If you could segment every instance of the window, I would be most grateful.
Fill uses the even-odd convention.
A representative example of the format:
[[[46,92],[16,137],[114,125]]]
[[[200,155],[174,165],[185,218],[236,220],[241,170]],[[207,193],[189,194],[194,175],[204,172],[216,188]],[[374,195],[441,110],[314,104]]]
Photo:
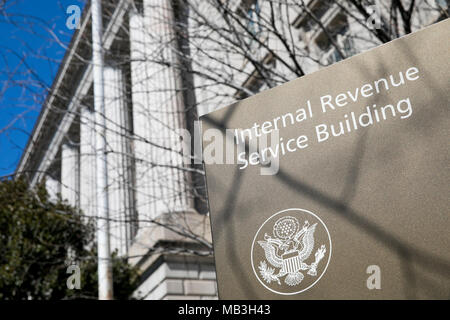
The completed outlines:
[[[332,2],[329,0],[316,0],[309,5],[311,13],[319,20],[321,20],[332,6]],[[302,15],[301,14],[295,23],[294,21],[294,27],[301,29],[305,33],[310,31],[318,27],[317,22],[308,14],[305,11]]]
[[[344,52],[346,57],[354,54],[354,45],[352,39],[349,34],[349,26],[346,15],[340,13],[336,15],[333,19],[327,26],[327,30],[328,34],[324,32],[320,33],[315,40],[315,43],[320,50],[324,53],[323,57],[325,63],[330,64],[342,60],[342,57],[333,45],[331,39],[339,46],[342,52]]]
[[[264,76],[262,77],[260,73],[255,69],[253,72],[242,85],[242,86],[246,88],[252,92],[256,93],[269,88],[265,80]],[[262,61],[263,69],[267,69],[266,70],[275,68],[276,64],[276,61],[271,54],[267,54]],[[238,91],[235,95],[235,99],[243,99],[249,96],[245,91]],[[269,75],[264,75],[267,76]]]
[[[253,35],[257,36],[261,33],[260,14],[260,8],[258,0],[255,0],[248,9],[247,12],[247,20],[248,18],[247,24],[247,28]]]
[[[239,5],[237,12],[242,19],[242,23],[245,27],[247,33],[245,33],[246,41],[249,46],[253,46],[254,37],[260,38],[262,30],[261,26],[260,17],[261,11],[260,4],[260,0],[242,0]]]

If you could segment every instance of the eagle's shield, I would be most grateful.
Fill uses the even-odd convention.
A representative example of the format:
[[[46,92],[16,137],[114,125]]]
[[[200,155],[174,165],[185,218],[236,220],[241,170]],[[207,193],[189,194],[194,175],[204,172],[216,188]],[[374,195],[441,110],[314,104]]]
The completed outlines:
[[[284,254],[281,256],[282,260],[282,267],[281,271],[290,274],[295,273],[299,271],[301,267],[301,262],[299,256],[299,251],[297,250],[293,250],[295,251],[288,252]]]

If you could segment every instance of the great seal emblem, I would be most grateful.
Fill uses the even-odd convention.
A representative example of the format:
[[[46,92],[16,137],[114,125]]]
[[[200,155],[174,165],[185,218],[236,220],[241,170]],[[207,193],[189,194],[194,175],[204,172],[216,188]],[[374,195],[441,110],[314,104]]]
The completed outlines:
[[[262,224],[254,236],[251,249],[251,261],[253,270],[260,283],[269,290],[275,293],[285,295],[298,294],[314,286],[324,274],[330,261],[332,246],[329,232],[324,222],[316,214],[304,209],[291,208],[275,213]]]

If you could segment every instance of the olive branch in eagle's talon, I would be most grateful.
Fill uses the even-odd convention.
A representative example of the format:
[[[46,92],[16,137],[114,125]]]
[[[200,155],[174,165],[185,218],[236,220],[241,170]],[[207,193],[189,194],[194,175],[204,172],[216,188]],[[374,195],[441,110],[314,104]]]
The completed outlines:
[[[281,285],[278,275],[274,275],[275,269],[267,266],[267,265],[266,261],[261,261],[259,267],[260,273],[263,278],[266,282],[270,284],[272,281],[276,281],[279,285]]]

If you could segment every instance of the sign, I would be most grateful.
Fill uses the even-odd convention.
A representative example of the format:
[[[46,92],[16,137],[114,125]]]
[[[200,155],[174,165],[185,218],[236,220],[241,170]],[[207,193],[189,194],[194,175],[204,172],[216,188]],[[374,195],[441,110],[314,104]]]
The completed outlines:
[[[450,60],[450,19],[439,23],[328,67],[208,114],[202,117],[203,145],[219,294],[220,299],[395,299],[434,298],[448,299],[450,290],[449,142]]]

